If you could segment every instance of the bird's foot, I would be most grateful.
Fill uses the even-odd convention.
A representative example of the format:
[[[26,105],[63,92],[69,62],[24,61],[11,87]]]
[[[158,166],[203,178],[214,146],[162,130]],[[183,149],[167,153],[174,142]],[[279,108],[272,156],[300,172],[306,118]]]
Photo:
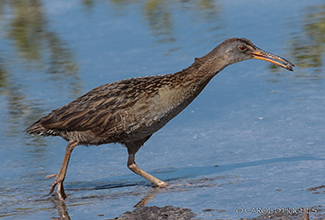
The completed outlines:
[[[168,186],[168,184],[166,182],[159,180],[156,184],[157,187],[164,188]]]
[[[54,191],[55,187],[57,187],[57,194],[60,200],[64,201],[67,197],[67,195],[65,193],[63,185],[63,181],[58,179],[59,178],[55,178],[54,182],[51,187],[50,192],[51,195]]]

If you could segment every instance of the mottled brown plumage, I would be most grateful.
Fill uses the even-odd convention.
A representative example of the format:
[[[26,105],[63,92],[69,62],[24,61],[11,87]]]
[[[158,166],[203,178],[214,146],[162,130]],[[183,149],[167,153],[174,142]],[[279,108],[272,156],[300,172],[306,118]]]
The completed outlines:
[[[36,122],[25,131],[30,134],[60,136],[69,141],[61,168],[52,186],[51,193],[57,184],[57,192],[60,199],[64,200],[66,196],[63,188],[63,184],[71,152],[77,144],[88,145],[97,145],[109,143],[120,143],[126,146],[129,154],[128,167],[134,172],[144,177],[158,186],[165,187],[166,183],[141,170],[135,163],[134,158],[137,151],[151,136],[192,102],[214,76],[228,65],[241,61],[254,58],[265,60],[290,70],[294,65],[283,58],[273,55],[258,48],[247,39],[232,38],[223,42],[208,54],[200,58],[196,58],[194,63],[189,67],[179,72],[172,74],[126,79],[100,86],[64,106],[53,111]]]

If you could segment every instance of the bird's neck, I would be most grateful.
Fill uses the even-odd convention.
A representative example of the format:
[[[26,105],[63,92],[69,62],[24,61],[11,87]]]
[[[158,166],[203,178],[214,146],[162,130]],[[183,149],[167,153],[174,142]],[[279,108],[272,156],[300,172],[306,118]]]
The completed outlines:
[[[221,56],[217,57],[213,57],[210,53],[200,58],[195,58],[195,62],[188,68],[192,69],[190,75],[192,75],[198,78],[206,79],[210,79],[225,68],[228,64],[225,58]]]
[[[183,82],[185,85],[183,86],[188,86],[195,90],[196,95],[198,95],[211,79],[228,65],[223,57],[211,58],[210,54],[207,55],[200,58],[196,58],[194,63],[192,65],[178,73],[179,74],[183,75],[184,78]]]
[[[159,101],[155,100],[162,114],[161,118],[165,118],[162,123],[166,123],[174,117],[190,104],[200,93],[212,78],[226,66],[221,59],[216,63],[211,59],[206,59],[206,55],[205,57],[195,59],[195,61],[192,65],[185,69],[177,73],[164,75],[163,80],[165,80],[165,83],[160,82],[159,84],[162,85],[159,89]]]
[[[196,58],[193,64],[187,68],[179,72],[170,75],[171,79],[170,78],[171,83],[169,86],[172,92],[169,97],[174,97],[176,101],[174,102],[180,104],[181,111],[184,108],[196,98],[205,87],[212,78],[219,72],[227,66],[223,59],[210,59],[206,56],[200,58]]]

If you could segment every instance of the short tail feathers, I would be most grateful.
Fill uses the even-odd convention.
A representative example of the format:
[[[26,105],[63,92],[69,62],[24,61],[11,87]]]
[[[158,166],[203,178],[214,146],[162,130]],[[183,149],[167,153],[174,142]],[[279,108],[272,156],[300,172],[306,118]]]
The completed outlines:
[[[38,122],[35,123],[26,129],[25,132],[28,134],[33,134],[44,135],[48,135],[48,129],[44,128],[42,124]]]

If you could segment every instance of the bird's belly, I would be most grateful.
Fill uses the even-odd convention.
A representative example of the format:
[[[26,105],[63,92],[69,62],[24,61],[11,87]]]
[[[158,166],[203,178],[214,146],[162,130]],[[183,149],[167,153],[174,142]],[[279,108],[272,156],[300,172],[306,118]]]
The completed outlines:
[[[137,122],[131,127],[128,133],[128,138],[132,139],[137,138],[135,139],[140,139],[145,138],[151,135],[160,129],[168,123],[172,119],[180,113],[190,102],[190,100],[182,100],[182,102],[169,103],[159,102],[159,104],[156,100],[154,104],[147,105],[147,107],[150,106],[146,114],[142,115],[142,118],[137,118]]]

